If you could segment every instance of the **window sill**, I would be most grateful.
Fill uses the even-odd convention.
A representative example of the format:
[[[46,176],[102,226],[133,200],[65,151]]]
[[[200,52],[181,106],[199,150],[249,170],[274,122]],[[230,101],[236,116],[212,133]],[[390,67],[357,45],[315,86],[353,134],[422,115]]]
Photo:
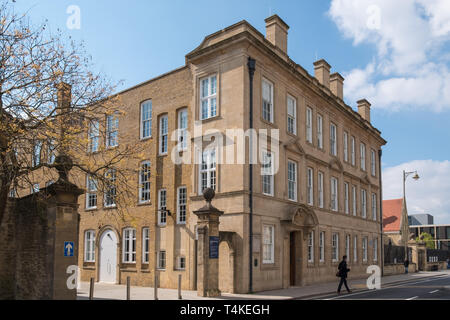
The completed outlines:
[[[286,133],[289,137],[290,136],[294,138],[298,138],[298,135],[296,133],[292,133],[288,131],[286,131]]]
[[[98,208],[97,207],[94,207],[90,208],[85,208],[86,213],[87,212],[92,211],[98,211]]]
[[[217,120],[222,119],[221,116],[217,115],[215,116],[203,119],[198,119],[204,123],[211,122]]]
[[[266,124],[277,129],[279,129],[277,125],[273,122],[275,121],[271,122],[270,121],[263,119],[265,118],[260,117],[260,121],[264,124]]]
[[[157,268],[157,271],[166,271],[166,269],[164,268]]]
[[[157,155],[159,156],[157,157],[167,157],[168,155],[168,153],[162,153]]]
[[[142,141],[152,140],[154,138],[151,136],[147,137],[142,137],[141,136],[140,141]]]
[[[147,206],[152,205],[151,201],[147,201],[149,202],[139,202],[138,201],[137,206]]]
[[[117,206],[115,205],[111,205],[113,206],[104,206],[103,209],[108,210],[117,209]]]
[[[158,224],[157,226],[161,228],[165,228],[167,226],[167,222],[166,224]]]

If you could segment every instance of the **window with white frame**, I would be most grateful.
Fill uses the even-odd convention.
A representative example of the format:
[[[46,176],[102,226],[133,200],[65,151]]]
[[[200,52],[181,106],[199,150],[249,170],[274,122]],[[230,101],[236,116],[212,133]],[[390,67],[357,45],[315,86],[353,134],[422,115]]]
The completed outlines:
[[[330,180],[331,188],[331,210],[334,211],[338,211],[338,181],[336,178],[332,177]]]
[[[180,270],[185,270],[186,264],[186,260],[185,256],[178,256],[177,259],[177,269]]]
[[[364,143],[361,143],[360,146],[360,155],[361,165],[361,169],[365,171],[366,169],[366,147]]]
[[[149,100],[142,103],[141,104],[141,133],[140,138],[143,139],[148,138],[152,136],[152,100]]]
[[[322,262],[324,261],[325,253],[324,242],[325,244],[325,232],[321,231],[319,235],[319,258],[320,262]]]
[[[323,119],[321,115],[317,115],[317,144],[318,148],[322,149],[323,147]]]
[[[179,187],[177,193],[177,223],[180,224],[185,224],[186,222],[186,213],[187,193],[187,189],[184,185],[183,187]]]
[[[274,263],[274,226],[272,225],[263,225],[263,263],[265,264],[269,264]]]
[[[166,189],[160,189],[158,192],[158,225],[166,225],[167,219],[166,202],[166,198],[167,194]]]
[[[149,249],[150,233],[150,229],[148,228],[143,228],[142,241],[142,262],[147,264],[148,262],[149,264]]]
[[[338,261],[339,253],[339,237],[338,233],[333,233],[332,236],[332,261],[334,262]]]
[[[31,193],[38,193],[40,189],[40,187],[39,183],[36,183],[32,184],[31,188],[29,189],[31,189]]]
[[[201,118],[202,120],[214,117],[217,115],[217,75],[214,75],[207,77],[200,80],[200,84],[201,112]]]
[[[377,195],[374,193],[372,193],[372,197],[371,201],[372,207],[372,218],[375,222],[377,219]]]
[[[349,259],[350,253],[350,235],[346,235],[345,248],[345,254],[347,257],[347,259]]]
[[[323,173],[319,171],[318,174],[318,204],[320,208],[323,208],[324,206],[324,177]]]
[[[353,241],[353,261],[356,262],[357,262],[358,257],[357,254],[357,236],[354,236]]]
[[[183,108],[185,109],[181,109],[178,113],[178,143],[179,151],[182,151],[187,150],[187,135],[188,121],[188,117],[187,108]]]
[[[16,188],[12,188],[9,193],[9,197],[11,198],[15,198],[17,194]]]
[[[168,115],[164,115],[160,117],[160,129],[159,127],[160,132],[159,141],[159,155],[163,155],[167,154],[168,150]]]
[[[49,164],[53,164],[56,158],[55,149],[56,151],[56,143],[54,139],[49,139],[47,143],[47,161]]]
[[[106,119],[106,147],[114,147],[118,145],[118,136],[119,120],[117,116],[118,115],[108,115]]]
[[[199,193],[202,194],[204,189],[209,188],[216,189],[216,152],[213,148],[208,150],[204,150],[201,156],[202,161],[199,167]]]
[[[335,124],[331,123],[330,126],[330,151],[332,155],[336,156],[337,154],[337,139],[336,141],[337,133],[337,129]]]
[[[135,263],[136,261],[136,230],[133,228],[126,228],[123,232],[123,262],[126,263]]]
[[[344,156],[344,161],[347,162],[348,162],[348,133],[344,131],[343,136],[343,148],[344,148],[343,152]]]
[[[291,200],[296,201],[297,199],[297,163],[289,160],[288,163],[288,199]]]
[[[87,262],[95,262],[95,231],[91,230],[87,230],[85,233],[85,241],[84,246],[85,250],[84,261]]]
[[[92,152],[90,153],[97,152],[99,149],[100,130],[99,127],[99,121],[93,119],[89,125],[88,136],[88,152]]]
[[[150,184],[151,170],[150,172],[151,165],[150,161],[145,161],[140,164],[142,165],[141,166],[139,176],[139,202],[142,203],[146,203],[150,201]]]
[[[355,152],[355,139],[352,135],[351,140],[351,164],[354,166],[356,162],[355,157],[356,159]]]
[[[104,206],[107,207],[114,207],[116,204],[116,170],[114,169],[110,169],[105,173],[105,177],[107,181],[105,187],[104,202]]]
[[[357,214],[357,194],[356,187],[354,186],[352,186],[352,210],[353,216],[356,216]]]
[[[262,81],[262,118],[266,121],[273,123],[273,84],[264,78]]]
[[[372,176],[375,176],[376,174],[376,155],[375,151],[371,149],[371,172]]]
[[[33,167],[34,167],[38,166],[41,162],[41,157],[42,143],[41,141],[37,141],[34,143],[33,150],[32,159],[32,163]]]
[[[311,143],[313,142],[312,137],[312,109],[309,107],[307,107],[306,110],[306,140]]]
[[[262,182],[262,192],[263,194],[273,196],[274,194],[274,177],[273,168],[274,170],[273,161],[274,161],[273,152],[263,150],[262,153],[261,174]]]
[[[344,182],[344,212],[347,214],[349,214],[349,184],[346,182]]]
[[[377,261],[378,257],[378,238],[374,238],[373,241],[373,261]]]
[[[368,239],[367,237],[363,237],[362,242],[363,259],[363,261],[367,261],[367,249]]]
[[[367,216],[367,194],[365,189],[361,189],[361,216],[364,218],[368,217]]]
[[[93,209],[97,207],[97,196],[98,186],[97,179],[91,176],[92,175],[87,175],[86,186],[87,184],[86,203],[86,209]]]
[[[292,134],[296,135],[297,133],[297,123],[296,114],[297,112],[296,101],[292,96],[288,95],[287,96],[287,131]]]
[[[164,250],[162,250],[158,252],[157,267],[158,269],[162,270],[166,269],[166,251]]]
[[[312,231],[309,233],[308,240],[308,262],[314,262],[314,231]]]
[[[313,205],[314,198],[313,195],[313,169],[308,167],[307,170],[307,204],[309,205]]]

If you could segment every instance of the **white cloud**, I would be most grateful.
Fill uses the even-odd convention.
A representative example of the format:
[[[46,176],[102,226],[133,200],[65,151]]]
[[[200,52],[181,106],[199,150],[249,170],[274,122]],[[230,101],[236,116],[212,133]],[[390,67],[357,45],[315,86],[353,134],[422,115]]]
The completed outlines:
[[[354,46],[365,42],[374,45],[377,49],[372,61],[363,69],[356,69],[342,73],[346,79],[344,88],[346,100],[351,104],[361,98],[367,98],[375,108],[388,108],[392,110],[398,110],[402,108],[426,108],[437,112],[450,107],[450,69],[446,58],[447,52],[443,52],[442,47],[450,41],[450,1],[444,0],[333,0],[328,13],[344,36],[353,40]]]
[[[444,223],[450,224],[450,161],[416,160],[391,167],[383,169],[383,199],[390,199],[402,198],[403,182],[403,176],[402,171],[417,171],[421,179],[414,181],[410,175],[406,181],[406,195],[408,210],[408,214],[421,213],[427,213],[434,216],[435,223],[443,224]]]

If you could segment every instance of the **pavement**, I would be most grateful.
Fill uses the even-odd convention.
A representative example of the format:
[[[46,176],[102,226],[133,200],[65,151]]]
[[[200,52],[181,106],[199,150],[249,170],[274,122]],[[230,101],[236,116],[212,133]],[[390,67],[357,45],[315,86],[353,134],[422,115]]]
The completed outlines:
[[[349,294],[343,292],[338,298],[336,292],[338,280],[331,282],[300,287],[291,287],[286,289],[272,290],[259,292],[252,294],[235,294],[223,293],[221,297],[215,298],[206,298],[197,296],[197,291],[181,290],[182,300],[280,300],[303,299],[341,299],[352,298],[359,299],[368,298],[381,299],[384,293],[391,293],[388,288],[393,289],[397,288],[410,289],[407,283],[410,283],[414,292],[405,291],[404,294],[393,294],[389,295],[402,297],[415,293],[418,293],[409,297],[418,297],[427,296],[425,291],[420,284],[423,281],[429,281],[429,285],[435,289],[429,291],[439,290],[432,294],[440,292],[442,298],[447,292],[450,297],[450,270],[441,270],[443,271],[425,272],[421,272],[387,276],[381,278],[381,290],[368,290],[366,284],[367,278],[361,279],[355,279],[349,278],[348,283],[353,292]],[[103,283],[95,283],[94,292],[94,300],[126,300],[126,286]],[[130,289],[130,300],[154,300],[154,289],[151,287],[138,287],[132,286]],[[159,288],[157,295],[159,300],[174,300],[178,299],[178,290]],[[82,282],[78,291],[78,300],[87,300],[89,296],[89,282]],[[398,293],[401,290],[392,290]]]

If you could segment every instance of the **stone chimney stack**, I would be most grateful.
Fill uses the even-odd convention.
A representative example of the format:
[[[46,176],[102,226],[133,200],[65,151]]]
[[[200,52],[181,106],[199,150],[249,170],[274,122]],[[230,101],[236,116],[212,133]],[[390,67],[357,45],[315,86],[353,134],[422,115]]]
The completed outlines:
[[[343,100],[343,86],[344,78],[338,73],[334,73],[330,75],[330,89],[333,94],[342,100]]]
[[[266,25],[266,39],[272,43],[275,46],[280,49],[283,53],[287,54],[287,43],[288,31],[289,27],[279,16],[275,14],[265,19]]]
[[[366,99],[362,99],[358,101],[357,100],[358,108],[358,112],[364,120],[365,120],[370,123],[370,109],[371,105]]]
[[[329,89],[330,87],[330,72],[331,66],[323,59],[314,62],[315,79],[316,78],[319,82],[319,83],[323,85],[327,88]]]

